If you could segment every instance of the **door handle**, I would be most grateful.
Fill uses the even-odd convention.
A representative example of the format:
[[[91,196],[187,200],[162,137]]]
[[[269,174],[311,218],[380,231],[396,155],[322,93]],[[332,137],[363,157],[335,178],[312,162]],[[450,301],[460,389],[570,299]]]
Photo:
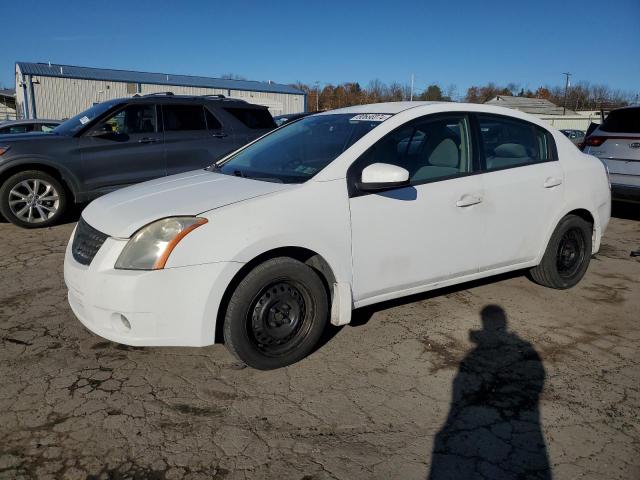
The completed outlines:
[[[457,208],[458,207],[466,207],[478,204],[482,202],[482,197],[466,194],[464,194],[456,203]]]
[[[141,139],[140,140],[139,138],[138,143],[146,144],[159,142],[160,140],[156,138],[150,138],[146,137]]]
[[[224,132],[212,132],[211,135],[215,138],[222,138],[227,137],[227,134]]]
[[[560,178],[552,177],[548,177],[543,184],[544,188],[552,188],[558,186],[562,184],[562,179]]]

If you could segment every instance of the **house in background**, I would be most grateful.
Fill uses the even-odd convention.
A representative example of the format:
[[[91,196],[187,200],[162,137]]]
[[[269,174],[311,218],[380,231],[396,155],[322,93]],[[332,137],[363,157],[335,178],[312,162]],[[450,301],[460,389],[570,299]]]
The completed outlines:
[[[564,110],[562,106],[559,106],[546,99],[521,97],[513,96],[499,95],[485,102],[485,104],[500,106],[517,110],[533,115],[545,121],[550,125],[558,129],[573,129],[586,131],[591,123],[601,123],[601,117],[599,112],[595,111],[585,115],[569,109]]]
[[[537,116],[546,115],[568,115],[570,116],[577,115],[577,113],[568,109],[563,113],[563,106],[559,106],[546,99],[538,98],[532,98],[512,96],[499,95],[485,102],[486,104],[505,107],[517,110]]]

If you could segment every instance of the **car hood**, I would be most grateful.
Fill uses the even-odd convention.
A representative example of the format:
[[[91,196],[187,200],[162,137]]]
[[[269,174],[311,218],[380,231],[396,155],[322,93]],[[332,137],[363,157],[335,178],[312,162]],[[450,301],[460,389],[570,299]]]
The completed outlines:
[[[43,132],[29,132],[31,133],[11,134],[0,134],[0,142],[4,143],[9,142],[28,140],[41,139],[48,138],[48,139],[57,137],[57,135],[49,133]]]
[[[290,188],[291,185],[261,181],[215,173],[203,170],[199,170],[153,180],[119,190],[99,198],[91,203],[82,213],[83,219],[94,228],[110,236],[120,238],[128,238],[141,227],[161,218],[184,215],[197,215],[223,206]]]

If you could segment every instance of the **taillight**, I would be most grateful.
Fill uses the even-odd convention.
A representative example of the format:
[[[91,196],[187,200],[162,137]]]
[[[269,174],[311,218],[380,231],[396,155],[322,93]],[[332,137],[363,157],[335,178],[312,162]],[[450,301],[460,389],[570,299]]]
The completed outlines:
[[[590,146],[597,147],[602,145],[607,139],[607,137],[597,136],[590,136],[586,138],[585,142],[586,146]]]

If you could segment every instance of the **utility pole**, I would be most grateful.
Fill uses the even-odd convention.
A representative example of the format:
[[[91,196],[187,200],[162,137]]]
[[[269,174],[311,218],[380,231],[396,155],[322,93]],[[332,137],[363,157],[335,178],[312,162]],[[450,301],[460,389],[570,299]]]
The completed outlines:
[[[568,89],[570,84],[569,82],[569,78],[571,74],[572,73],[566,72],[562,74],[566,76],[565,87],[564,95],[563,108],[563,115],[567,114],[566,113],[566,106]]]
[[[414,83],[414,74],[411,74],[411,79],[410,96],[410,101],[413,101],[413,97]]]
[[[315,82],[316,86],[316,112],[319,111],[319,81],[317,81]]]

